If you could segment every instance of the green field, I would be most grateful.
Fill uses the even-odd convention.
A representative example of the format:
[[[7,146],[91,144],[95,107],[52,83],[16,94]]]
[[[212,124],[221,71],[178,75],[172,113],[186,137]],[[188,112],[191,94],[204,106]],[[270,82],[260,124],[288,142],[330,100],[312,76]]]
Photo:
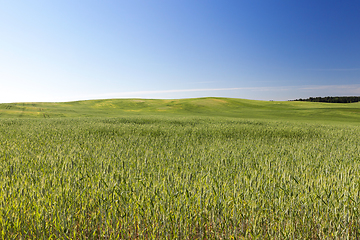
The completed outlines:
[[[81,101],[61,103],[18,103],[0,104],[0,118],[43,118],[84,117],[119,117],[139,115],[146,116],[216,116],[230,117],[246,119],[266,119],[285,120],[289,121],[296,120],[300,120],[304,122],[312,122],[327,123],[331,122],[356,124],[360,122],[360,102],[347,104],[325,103],[295,102],[260,101],[228,98],[197,98],[195,99],[161,100],[151,99],[117,99],[101,100]]]
[[[22,103],[0,104],[0,233],[3,239],[356,239],[360,238],[360,103],[340,104],[301,102],[271,102],[221,98],[202,98],[198,99],[165,100],[119,99],[85,101],[62,103]]]

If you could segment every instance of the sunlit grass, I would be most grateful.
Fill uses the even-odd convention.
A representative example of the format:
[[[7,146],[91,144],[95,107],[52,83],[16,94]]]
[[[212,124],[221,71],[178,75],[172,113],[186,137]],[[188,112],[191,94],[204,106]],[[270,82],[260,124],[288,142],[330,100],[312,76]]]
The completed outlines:
[[[196,98],[194,99],[174,99],[170,100],[150,99],[111,99],[82,101],[59,103],[14,103],[0,104],[0,118],[49,118],[70,117],[74,118],[79,117],[119,117],[140,115],[145,116],[153,115],[182,116],[215,116],[232,117],[246,119],[266,119],[290,121],[314,122],[330,124],[334,123],[339,124],[339,123],[356,124],[360,123],[360,103],[339,104],[333,103],[300,102],[288,101],[279,102],[273,101],[259,101],[242,99],[224,98]]]
[[[200,238],[211,239],[334,239],[359,238],[360,232],[359,196],[360,192],[360,153],[359,148],[360,130],[358,126],[335,125],[329,126],[293,122],[181,116],[176,117],[154,116],[127,116],[111,118],[4,119],[0,121],[0,231],[3,239],[192,239]]]

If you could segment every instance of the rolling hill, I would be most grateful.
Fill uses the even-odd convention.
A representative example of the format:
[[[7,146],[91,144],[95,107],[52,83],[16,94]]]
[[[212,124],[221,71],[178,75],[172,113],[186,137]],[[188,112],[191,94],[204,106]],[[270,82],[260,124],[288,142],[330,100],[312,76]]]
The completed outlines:
[[[169,100],[151,99],[115,99],[91,100],[68,102],[6,103],[0,105],[0,118],[38,118],[89,117],[118,117],[132,115],[158,115],[177,116],[181,115],[204,116],[215,116],[254,119],[295,120],[323,122],[335,122],[360,123],[360,103],[337,104],[331,103],[306,102],[284,101],[263,101],[229,98],[220,98],[210,97],[208,98],[178,99]]]

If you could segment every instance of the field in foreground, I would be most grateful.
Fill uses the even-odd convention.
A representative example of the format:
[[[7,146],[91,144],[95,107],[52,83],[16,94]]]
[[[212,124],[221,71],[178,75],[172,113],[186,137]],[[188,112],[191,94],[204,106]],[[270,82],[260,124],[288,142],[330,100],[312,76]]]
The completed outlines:
[[[3,239],[195,239],[356,239],[360,237],[360,215],[359,211],[360,195],[360,127],[355,124],[336,124],[326,125],[296,121],[243,119],[239,118],[180,115],[128,115],[112,117],[64,118],[37,119],[15,118],[0,120],[0,231]]]

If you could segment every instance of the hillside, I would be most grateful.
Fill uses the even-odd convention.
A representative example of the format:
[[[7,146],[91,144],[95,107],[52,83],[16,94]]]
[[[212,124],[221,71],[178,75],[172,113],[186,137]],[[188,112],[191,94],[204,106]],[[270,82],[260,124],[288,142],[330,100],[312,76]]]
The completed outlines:
[[[360,215],[358,210],[360,191],[360,148],[359,103],[343,104],[300,102],[274,102],[221,98],[200,98],[196,99],[166,100],[119,99],[57,103],[17,103],[0,105],[0,162],[0,204],[1,208],[0,223],[3,239],[239,239],[304,239],[360,239]]]
[[[360,103],[353,103],[345,104],[309,102],[285,101],[263,101],[227,98],[196,98],[192,99],[178,99],[170,100],[148,99],[118,99],[92,100],[68,102],[50,103],[12,103],[0,104],[0,118],[47,118],[80,117],[118,117],[132,115],[163,115],[172,116],[187,115],[198,116],[216,116],[242,118],[256,119],[295,120],[329,122],[341,122],[356,123],[360,122]]]

